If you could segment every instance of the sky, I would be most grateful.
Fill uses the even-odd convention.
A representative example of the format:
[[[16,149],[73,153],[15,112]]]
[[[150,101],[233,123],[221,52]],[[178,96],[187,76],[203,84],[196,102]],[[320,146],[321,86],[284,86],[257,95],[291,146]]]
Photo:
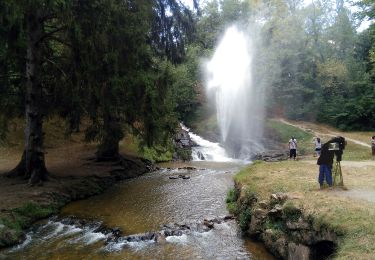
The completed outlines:
[[[357,31],[360,32],[368,28],[370,24],[370,21],[363,21],[361,25],[357,28]],[[189,6],[192,10],[193,6],[193,0],[180,0],[187,6]],[[352,6],[353,7],[348,7],[350,8],[352,12],[356,12],[358,10],[357,8]],[[306,5],[310,4],[313,0],[304,0],[305,4]],[[200,4],[206,1],[208,0],[200,0]]]

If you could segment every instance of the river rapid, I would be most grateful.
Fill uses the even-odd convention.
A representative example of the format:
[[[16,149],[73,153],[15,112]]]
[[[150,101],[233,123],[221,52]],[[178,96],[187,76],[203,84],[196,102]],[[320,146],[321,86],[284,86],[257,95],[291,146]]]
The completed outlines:
[[[26,241],[21,245],[0,252],[0,259],[274,259],[267,252],[262,245],[243,238],[235,220],[214,224],[212,229],[207,230],[191,229],[186,233],[168,236],[162,241],[147,240],[141,241],[130,241],[123,239],[108,242],[108,234],[97,229],[99,225],[120,229],[123,236],[159,231],[164,227],[175,224],[191,226],[201,223],[206,219],[221,218],[229,214],[226,208],[225,199],[227,192],[233,185],[232,175],[248,163],[229,159],[220,154],[221,161],[193,161],[183,165],[171,163],[161,164],[161,169],[144,175],[138,178],[119,183],[101,195],[68,204],[62,211],[60,215],[38,223],[29,230]],[[64,220],[68,216],[86,220],[80,225]],[[207,152],[207,147],[202,147],[201,151]],[[205,154],[206,158],[214,158],[208,154]]]

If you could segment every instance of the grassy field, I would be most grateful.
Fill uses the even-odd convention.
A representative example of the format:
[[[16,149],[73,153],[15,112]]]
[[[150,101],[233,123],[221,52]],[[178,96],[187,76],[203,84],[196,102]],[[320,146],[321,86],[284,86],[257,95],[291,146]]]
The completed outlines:
[[[332,138],[331,134],[339,135],[366,143],[366,144],[370,144],[369,140],[371,136],[371,132],[342,132],[334,128],[322,125],[316,125],[311,123],[290,121],[297,126],[294,126],[284,123],[276,119],[267,120],[266,127],[274,130],[277,134],[280,141],[286,144],[292,135],[297,138],[298,144],[297,155],[313,155],[315,147],[313,143],[313,137],[316,136],[320,137],[323,143]],[[348,140],[346,148],[343,156],[343,160],[359,161],[372,159],[371,148],[358,144]]]
[[[371,151],[368,147],[349,141],[344,152],[343,160],[341,164],[344,178],[345,189],[337,188],[320,190],[318,180],[318,167],[313,156],[314,146],[311,139],[318,134],[324,142],[330,140],[332,133],[367,143],[372,133],[366,132],[342,132],[330,127],[301,122],[292,122],[296,125],[290,125],[276,119],[267,121],[266,127],[272,129],[277,134],[280,141],[286,144],[292,135],[297,138],[299,149],[299,161],[286,161],[270,163],[256,161],[255,163],[239,172],[235,177],[235,181],[240,184],[246,189],[256,193],[260,200],[265,200],[269,198],[270,194],[280,192],[287,193],[293,204],[303,209],[306,214],[314,217],[314,225],[320,226],[324,225],[330,228],[340,235],[338,250],[335,259],[375,259],[375,234],[375,161],[371,161]]]
[[[312,154],[315,148],[313,142],[313,135],[310,133],[293,126],[285,124],[279,121],[275,120],[268,120],[266,123],[266,127],[272,129],[275,133],[277,135],[276,139],[281,142],[285,144],[285,148],[288,149],[288,143],[293,135],[297,140],[298,147],[297,150],[297,154],[300,155]]]

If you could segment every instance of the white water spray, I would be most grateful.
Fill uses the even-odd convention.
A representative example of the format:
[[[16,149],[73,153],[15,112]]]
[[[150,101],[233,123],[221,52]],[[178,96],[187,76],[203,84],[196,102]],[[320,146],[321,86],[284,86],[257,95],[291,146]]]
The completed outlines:
[[[221,138],[226,147],[231,149],[233,156],[238,157],[247,157],[251,154],[262,150],[260,143],[263,125],[263,97],[253,82],[252,75],[252,70],[253,50],[251,42],[244,32],[240,31],[237,27],[233,26],[227,29],[212,58],[207,64],[206,68],[208,81],[206,86],[208,91],[214,91],[216,96],[216,102],[217,118],[221,134]]]

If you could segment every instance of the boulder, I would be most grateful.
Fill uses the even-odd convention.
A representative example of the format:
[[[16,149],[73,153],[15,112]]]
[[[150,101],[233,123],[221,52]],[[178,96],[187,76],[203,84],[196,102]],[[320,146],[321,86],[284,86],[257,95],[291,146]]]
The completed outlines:
[[[281,218],[282,216],[282,207],[278,204],[276,204],[268,213],[268,215],[272,218]]]
[[[300,217],[297,221],[293,221],[289,220],[286,222],[286,225],[289,230],[306,230],[310,228],[310,227],[309,223],[305,221]]]
[[[286,193],[278,193],[274,194],[271,194],[270,199],[270,203],[274,205],[277,204],[282,204],[287,200],[288,196]]]
[[[311,253],[310,248],[304,245],[300,244],[298,244],[298,245],[292,242],[288,244],[288,260],[309,260],[311,255]]]
[[[262,201],[261,201],[258,203],[259,207],[263,209],[267,209],[268,207],[268,202],[264,200]]]

